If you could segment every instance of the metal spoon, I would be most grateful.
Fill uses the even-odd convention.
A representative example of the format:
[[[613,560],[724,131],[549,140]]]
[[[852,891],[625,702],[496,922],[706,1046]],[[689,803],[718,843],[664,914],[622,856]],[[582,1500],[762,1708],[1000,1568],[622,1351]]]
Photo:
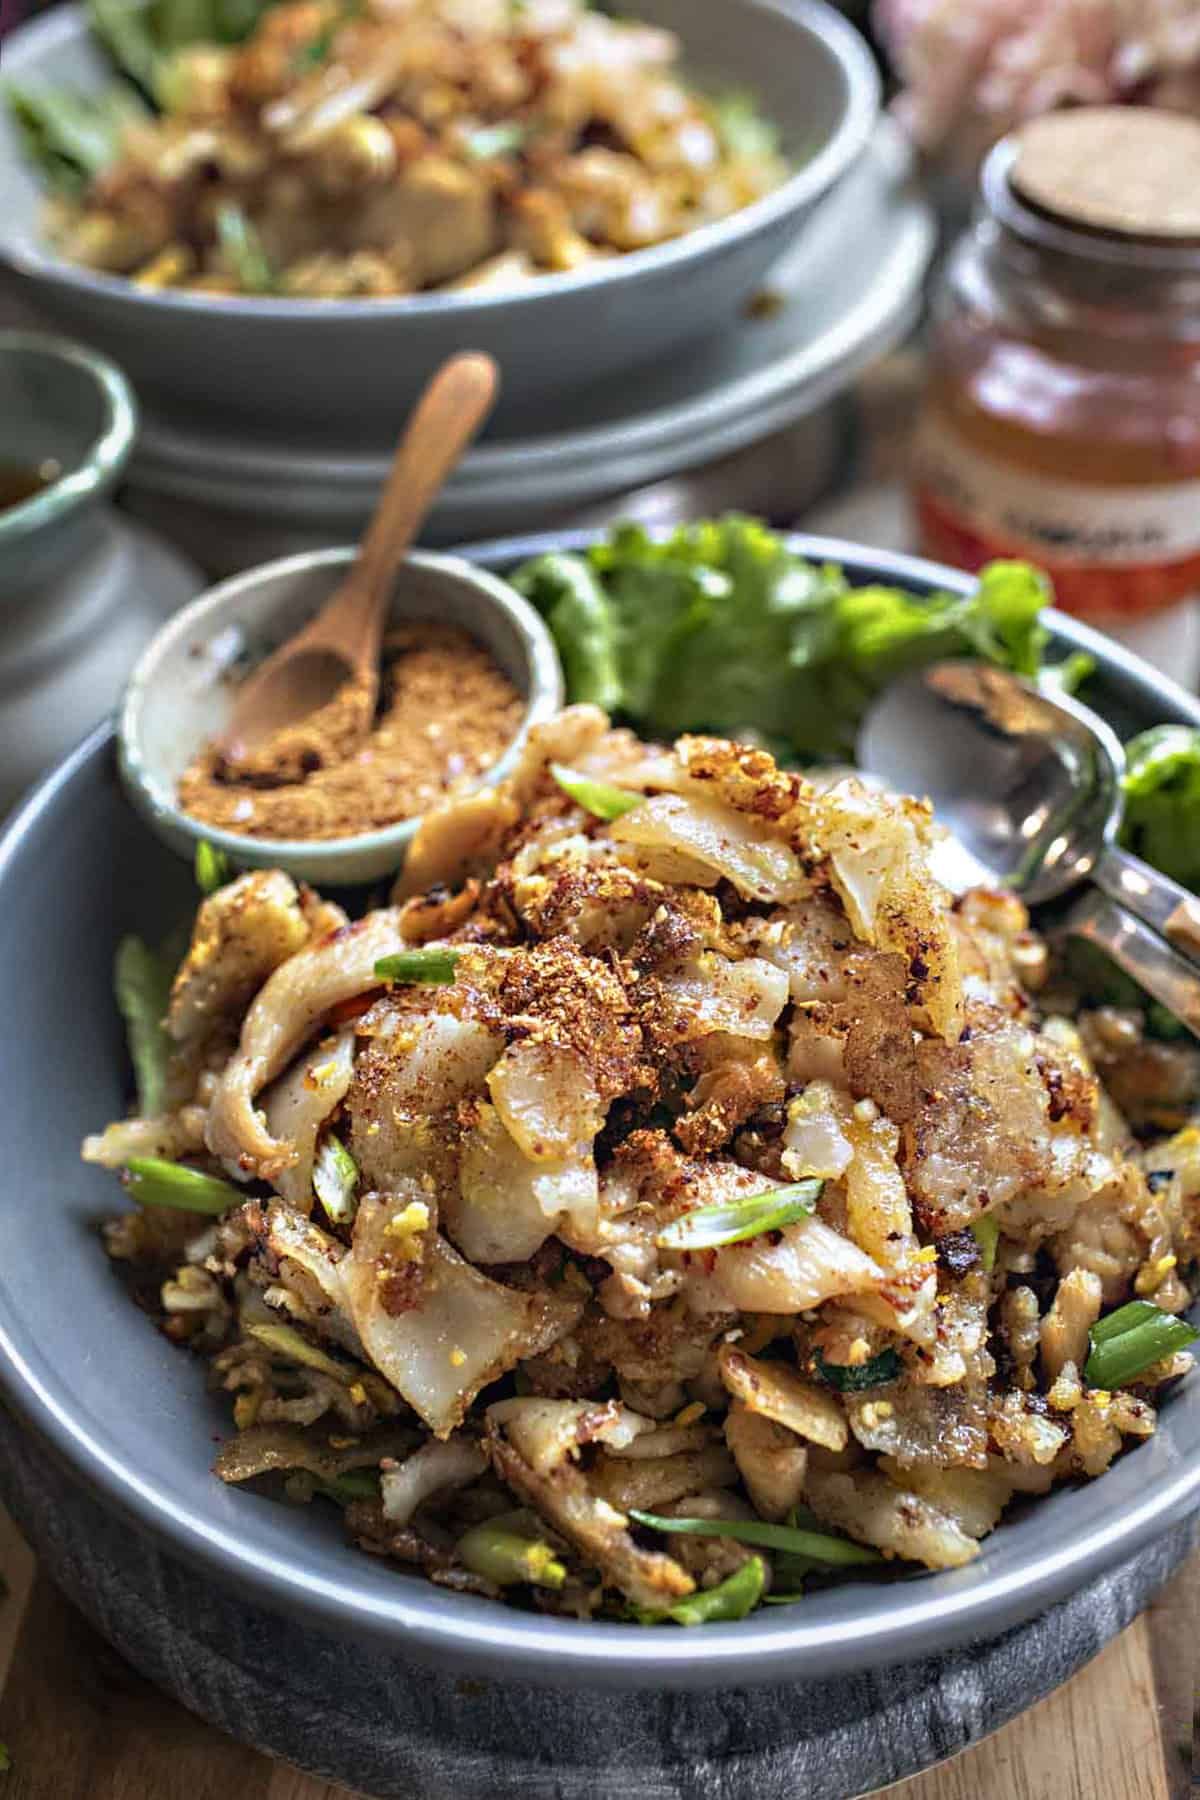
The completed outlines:
[[[469,351],[447,360],[427,385],[401,437],[372,520],[347,577],[308,625],[263,662],[239,688],[230,720],[219,742],[226,758],[233,765],[283,727],[295,724],[329,702],[349,679],[358,677],[358,696],[364,736],[374,712],[383,624],[397,569],[438,494],[494,404],[500,372],[492,357]]]
[[[935,856],[938,877],[956,892],[978,883],[1003,883],[1034,904],[1059,898],[1087,878],[1102,891],[1085,895],[1062,923],[1064,930],[1096,944],[1200,1037],[1200,900],[1116,844],[1122,806],[1123,748],[1107,724],[1073,698],[1049,696],[1009,672],[976,662],[943,662],[900,678],[884,690],[865,715],[857,746],[859,767],[899,791],[927,796],[954,840]]]

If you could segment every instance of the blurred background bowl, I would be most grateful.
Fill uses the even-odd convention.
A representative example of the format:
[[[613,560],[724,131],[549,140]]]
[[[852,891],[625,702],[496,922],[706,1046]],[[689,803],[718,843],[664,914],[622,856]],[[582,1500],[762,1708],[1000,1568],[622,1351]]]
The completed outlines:
[[[41,488],[0,513],[0,816],[38,775],[116,702],[139,652],[170,612],[200,590],[200,574],[143,526],[121,519],[109,501],[126,467],[136,436],[137,413],[130,385],[107,359],[65,340],[39,333],[0,330],[0,465],[8,475],[41,479]]]
[[[0,597],[14,598],[50,579],[63,565],[81,555],[94,528],[94,509],[112,490],[130,458],[137,428],[136,405],[127,380],[109,361],[69,342],[38,333],[0,330],[0,463],[7,471],[26,472],[43,483],[26,500],[0,509]]]
[[[621,513],[646,516],[631,494],[703,464],[736,455],[768,434],[791,428],[789,447],[773,460],[787,478],[783,517],[793,518],[832,483],[843,444],[834,403],[866,365],[898,343],[913,326],[934,244],[933,214],[919,192],[908,145],[890,119],[879,119],[865,153],[764,278],[755,306],[744,309],[720,331],[643,371],[611,379],[602,391],[548,398],[471,448],[439,497],[422,536],[431,544],[451,544],[581,519],[582,509],[601,508],[619,494]],[[262,420],[253,429],[154,414],[147,421],[130,470],[129,508],[185,547],[216,578],[266,559],[356,537],[364,528],[389,462],[396,421],[385,432],[307,431]],[[701,510],[772,507],[750,480],[741,478],[712,499],[696,497]]]
[[[356,431],[391,429],[439,361],[467,345],[491,352],[504,369],[505,387],[494,425],[503,430],[506,409],[595,385],[720,330],[740,309],[815,206],[863,153],[879,110],[879,79],[871,53],[853,26],[820,0],[639,0],[637,16],[679,33],[689,74],[704,86],[750,91],[777,127],[794,173],[778,190],[717,224],[576,273],[552,275],[507,294],[426,294],[390,300],[314,301],[214,297],[182,291],[148,291],[62,261],[44,240],[42,184],[25,160],[11,119],[0,116],[0,256],[41,314],[115,356],[150,405],[183,403],[210,417],[352,427]],[[5,42],[5,74],[23,81],[65,83],[97,91],[113,79],[106,57],[91,38],[82,9],[67,5],[29,23]]]

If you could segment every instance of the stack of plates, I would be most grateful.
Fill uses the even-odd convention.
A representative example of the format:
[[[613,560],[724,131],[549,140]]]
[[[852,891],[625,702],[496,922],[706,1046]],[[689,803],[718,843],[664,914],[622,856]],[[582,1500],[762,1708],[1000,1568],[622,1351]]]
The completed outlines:
[[[432,542],[461,541],[550,523],[608,499],[724,457],[821,410],[871,361],[899,342],[915,321],[934,242],[934,218],[915,187],[909,153],[895,128],[885,119],[858,165],[823,205],[773,272],[759,301],[735,326],[663,366],[538,409],[537,418],[516,419],[508,437],[486,439],[469,454],[441,497],[426,533]],[[132,509],[166,529],[216,574],[267,556],[356,537],[373,505],[390,455],[391,444],[345,444],[315,435],[257,433],[149,413],[131,471]],[[821,484],[811,466],[798,474],[797,511]]]

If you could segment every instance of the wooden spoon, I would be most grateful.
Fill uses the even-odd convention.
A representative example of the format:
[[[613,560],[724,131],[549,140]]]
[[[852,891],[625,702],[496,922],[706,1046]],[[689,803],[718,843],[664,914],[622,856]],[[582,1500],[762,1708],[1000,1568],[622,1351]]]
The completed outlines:
[[[433,377],[421,397],[398,444],[377,508],[348,576],[309,624],[263,662],[239,688],[230,720],[217,743],[223,757],[234,769],[252,750],[282,728],[297,724],[326,704],[352,678],[361,689],[363,733],[369,728],[378,694],[380,649],[384,622],[396,572],[438,494],[493,406],[499,379],[497,364],[486,353],[468,352],[449,359]]]

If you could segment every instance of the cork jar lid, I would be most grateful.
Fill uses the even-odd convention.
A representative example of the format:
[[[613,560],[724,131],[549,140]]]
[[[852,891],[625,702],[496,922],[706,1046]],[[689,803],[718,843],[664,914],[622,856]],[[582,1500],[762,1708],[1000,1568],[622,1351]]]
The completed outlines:
[[[1152,108],[1099,106],[1064,110],[1032,120],[1015,134],[1015,156],[1009,171],[1009,183],[1019,198],[1065,225],[1127,237],[1184,243],[1200,241],[1200,120]]]

